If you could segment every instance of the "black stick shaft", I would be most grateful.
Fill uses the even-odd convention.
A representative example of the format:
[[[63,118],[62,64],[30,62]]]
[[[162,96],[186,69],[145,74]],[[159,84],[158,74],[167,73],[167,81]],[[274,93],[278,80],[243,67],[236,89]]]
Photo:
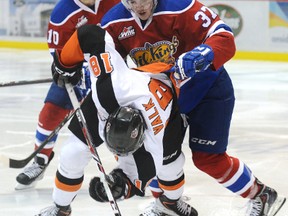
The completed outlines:
[[[106,180],[106,174],[103,166],[97,151],[97,149],[90,134],[84,115],[81,109],[74,90],[72,85],[69,83],[65,83],[65,86],[67,91],[70,98],[70,100],[76,113],[77,118],[89,148],[92,155],[97,165],[99,171],[103,174],[103,178],[104,182],[103,183],[109,202],[113,212],[115,216],[121,216],[121,214],[116,201],[113,196],[110,188]]]
[[[54,80],[52,78],[48,78],[46,79],[30,80],[14,81],[8,82],[4,82],[0,83],[0,87],[18,86],[23,85],[35,84],[46,83],[50,83]]]
[[[59,133],[59,132],[63,127],[70,119],[74,114],[76,112],[71,112],[73,113],[69,113],[62,121],[52,132],[44,141],[39,147],[26,158],[21,160],[17,160],[15,159],[9,158],[9,167],[12,168],[22,168],[28,164],[31,160],[32,159],[36,156],[36,154],[40,152],[45,146],[53,137]]]

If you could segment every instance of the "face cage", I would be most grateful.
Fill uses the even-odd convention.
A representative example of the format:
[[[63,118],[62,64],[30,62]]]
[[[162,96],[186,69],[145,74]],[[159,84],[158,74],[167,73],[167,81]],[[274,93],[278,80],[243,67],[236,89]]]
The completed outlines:
[[[130,0],[121,0],[122,4],[126,7],[127,10],[131,11],[132,9],[131,5],[128,3]],[[153,0],[153,5],[154,3],[152,10],[153,12],[156,7],[158,3],[158,0]],[[137,0],[140,1],[142,0]]]
[[[140,147],[141,148],[144,143],[145,135],[144,133],[145,129],[145,124],[144,126],[141,138],[140,138],[136,148],[133,150],[131,150],[127,152],[120,152],[118,151],[107,143],[107,141],[105,141],[106,143],[106,145],[111,152],[118,156],[122,157],[130,155],[137,151]]]

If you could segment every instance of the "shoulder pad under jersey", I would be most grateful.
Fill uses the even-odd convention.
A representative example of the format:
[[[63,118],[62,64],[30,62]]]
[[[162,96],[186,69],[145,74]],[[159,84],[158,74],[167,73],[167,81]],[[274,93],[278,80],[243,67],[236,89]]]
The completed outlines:
[[[110,22],[111,21],[115,21],[123,19],[127,19],[132,18],[132,16],[130,12],[126,9],[122,3],[118,3],[107,12],[103,17],[101,21],[101,26],[103,26]]]
[[[158,0],[158,4],[156,8],[155,9],[154,13],[176,12],[180,12],[184,10],[184,11],[192,7],[195,2],[195,0],[183,0],[179,1],[171,0]]]
[[[50,21],[53,23],[61,23],[67,19],[71,16],[78,10],[80,9],[78,5],[77,6],[73,0],[60,0],[56,5],[51,14]]]

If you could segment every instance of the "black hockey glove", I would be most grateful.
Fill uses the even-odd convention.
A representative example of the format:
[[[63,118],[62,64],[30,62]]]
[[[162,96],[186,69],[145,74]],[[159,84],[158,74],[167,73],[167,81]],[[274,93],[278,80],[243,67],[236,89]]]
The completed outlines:
[[[123,172],[121,169],[115,169],[106,178],[111,190],[113,196],[116,200],[121,198],[126,199],[127,199],[135,195],[144,196],[144,193],[137,189],[131,182]],[[101,182],[99,177],[94,177],[90,182],[89,189],[89,193],[91,197],[95,200],[99,202],[108,202],[108,199],[103,183]]]
[[[52,64],[51,68],[53,79],[56,84],[61,87],[65,87],[65,81],[66,83],[70,83],[74,86],[78,84],[82,77],[82,68],[83,62],[71,67],[64,66],[59,60],[59,55],[58,51],[55,51],[54,56],[54,61]]]

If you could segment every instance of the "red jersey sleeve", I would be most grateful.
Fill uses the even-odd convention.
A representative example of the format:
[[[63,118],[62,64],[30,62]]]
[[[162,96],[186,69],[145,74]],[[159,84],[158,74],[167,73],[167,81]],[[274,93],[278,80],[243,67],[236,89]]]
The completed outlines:
[[[236,49],[234,38],[233,34],[230,28],[221,20],[217,14],[210,9],[196,0],[192,7],[191,7],[186,11],[178,15],[174,28],[179,31],[182,36],[181,40],[186,41],[185,48],[186,51],[190,51],[191,47],[195,47],[203,43],[207,44],[213,49],[215,56],[213,63],[214,68],[217,69],[234,56]]]

